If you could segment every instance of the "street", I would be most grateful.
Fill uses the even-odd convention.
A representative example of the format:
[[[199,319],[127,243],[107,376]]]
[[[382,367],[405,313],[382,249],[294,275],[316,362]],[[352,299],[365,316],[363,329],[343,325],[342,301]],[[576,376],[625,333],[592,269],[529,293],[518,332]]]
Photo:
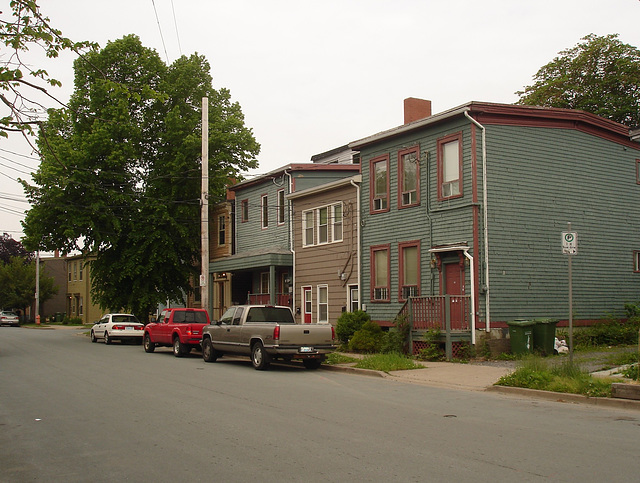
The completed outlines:
[[[255,371],[248,360],[223,359],[206,365],[198,352],[178,360],[167,347],[147,355],[140,345],[92,344],[83,329],[36,329],[0,327],[0,482],[52,481],[59,482],[110,481],[302,481],[307,482],[392,481],[635,481],[640,473],[640,412],[536,400],[496,394],[427,387],[390,380],[323,370],[308,371],[299,366],[274,364],[267,372]]]

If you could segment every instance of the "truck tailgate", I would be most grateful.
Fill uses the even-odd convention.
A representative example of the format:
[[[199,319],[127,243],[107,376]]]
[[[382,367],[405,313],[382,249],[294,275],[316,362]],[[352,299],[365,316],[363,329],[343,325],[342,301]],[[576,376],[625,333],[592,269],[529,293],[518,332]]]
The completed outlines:
[[[280,337],[279,344],[283,346],[291,345],[302,346],[320,346],[333,344],[332,333],[332,327],[329,325],[302,325],[296,324],[294,325],[280,325]]]

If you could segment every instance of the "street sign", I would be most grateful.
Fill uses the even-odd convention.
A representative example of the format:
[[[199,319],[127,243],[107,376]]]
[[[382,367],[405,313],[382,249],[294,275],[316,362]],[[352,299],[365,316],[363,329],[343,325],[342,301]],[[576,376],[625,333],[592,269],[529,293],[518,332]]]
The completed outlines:
[[[562,232],[562,248],[563,254],[573,255],[577,255],[577,232]]]

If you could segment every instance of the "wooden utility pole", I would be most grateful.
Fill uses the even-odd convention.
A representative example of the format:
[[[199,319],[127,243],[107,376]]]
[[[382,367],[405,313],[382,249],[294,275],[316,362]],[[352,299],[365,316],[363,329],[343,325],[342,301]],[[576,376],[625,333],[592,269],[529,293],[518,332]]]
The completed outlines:
[[[201,301],[202,307],[209,312],[209,223],[208,219],[209,215],[208,200],[209,192],[208,161],[208,97],[202,97],[202,158],[201,162],[202,174],[201,219],[201,272],[200,279]]]

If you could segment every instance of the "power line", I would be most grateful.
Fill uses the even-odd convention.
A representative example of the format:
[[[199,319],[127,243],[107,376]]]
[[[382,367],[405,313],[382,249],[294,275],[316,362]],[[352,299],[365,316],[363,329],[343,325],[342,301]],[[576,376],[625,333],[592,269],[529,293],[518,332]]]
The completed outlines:
[[[182,52],[179,34],[178,29],[177,21],[175,13],[174,2],[175,1],[171,0],[172,11],[173,15],[175,30],[179,49],[180,55],[181,56],[182,56]]]
[[[169,62],[169,58],[167,52],[165,43],[164,38],[159,20],[158,14],[154,0],[152,0],[153,7],[155,14],[156,19],[158,26],[161,39],[166,58],[167,60],[167,65]]]

